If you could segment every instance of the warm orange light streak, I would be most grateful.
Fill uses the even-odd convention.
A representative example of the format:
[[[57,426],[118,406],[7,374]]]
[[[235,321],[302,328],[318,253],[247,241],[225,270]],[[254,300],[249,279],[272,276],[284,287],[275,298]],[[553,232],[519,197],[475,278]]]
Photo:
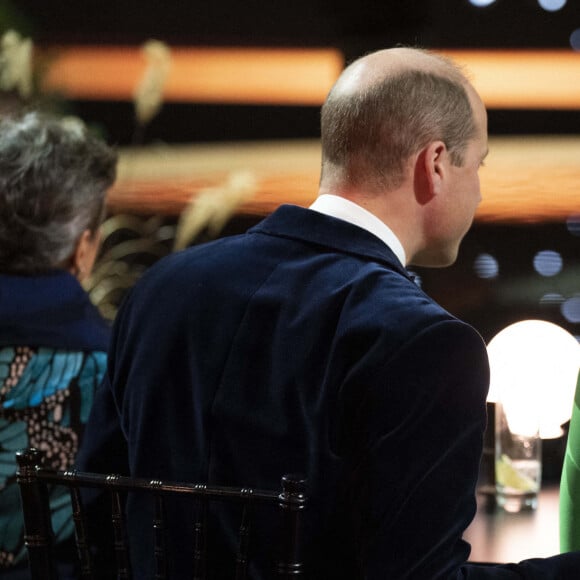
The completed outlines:
[[[479,221],[496,222],[526,222],[563,221],[572,214],[580,215],[580,137],[576,136],[518,136],[490,138],[490,151],[485,167],[480,171],[483,200],[476,217]]]
[[[334,49],[184,48],[171,48],[171,67],[164,93],[165,100],[176,102],[319,105],[344,66],[342,54]],[[44,90],[61,92],[70,99],[119,100],[132,100],[134,92],[145,70],[146,62],[139,48],[74,46],[54,48],[49,51],[49,64],[43,86]]]
[[[186,102],[319,105],[344,66],[343,56],[337,49],[227,48],[179,48],[172,48],[173,63],[165,91],[166,101]],[[580,109],[580,53],[569,50],[478,50],[443,51],[465,66],[488,107],[492,108],[555,109]],[[85,46],[68,46],[48,50],[50,61],[43,87],[48,90],[57,90],[72,99],[130,100],[146,66],[145,60],[138,47]]]
[[[489,108],[554,109],[580,109],[580,53],[569,50],[487,50],[483,51],[468,50],[464,51],[445,51],[446,54],[465,67],[476,88]]]
[[[251,172],[257,183],[255,195],[240,207],[239,213],[250,215],[266,215],[284,202],[307,206],[316,198],[320,165],[320,144],[317,140],[181,146],[122,150],[119,172],[119,179],[109,198],[109,205],[112,210],[145,213],[178,214],[192,197],[204,189],[225,183],[231,172],[242,170]],[[490,153],[481,174],[483,200],[476,215],[476,222],[526,223],[564,220],[572,214],[580,214],[580,137],[497,137],[490,139]]]

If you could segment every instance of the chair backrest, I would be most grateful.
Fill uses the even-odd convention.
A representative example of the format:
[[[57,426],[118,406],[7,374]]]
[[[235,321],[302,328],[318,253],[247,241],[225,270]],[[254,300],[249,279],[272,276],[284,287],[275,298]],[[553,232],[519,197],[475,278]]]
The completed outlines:
[[[48,495],[48,485],[64,485],[70,490],[77,549],[82,579],[96,578],[91,556],[90,540],[87,536],[87,520],[81,496],[81,488],[97,488],[110,494],[114,550],[116,555],[117,577],[121,579],[131,579],[131,570],[123,499],[125,492],[148,493],[154,503],[152,527],[154,542],[154,569],[151,576],[158,580],[167,579],[167,558],[165,533],[168,525],[165,518],[164,502],[168,496],[187,496],[194,499],[199,505],[192,523],[194,543],[192,551],[191,579],[198,580],[211,579],[211,570],[206,570],[206,538],[208,507],[211,502],[241,503],[235,570],[232,579],[241,580],[247,577],[252,507],[257,503],[275,505],[279,515],[274,525],[280,532],[280,548],[274,577],[282,579],[299,578],[304,571],[300,557],[299,518],[306,504],[305,481],[301,476],[291,475],[282,476],[281,490],[274,491],[151,480],[75,471],[56,471],[42,467],[42,453],[33,448],[17,452],[18,471],[17,478],[20,488],[25,526],[25,543],[27,547],[32,580],[52,580],[58,578],[53,557],[53,533]]]

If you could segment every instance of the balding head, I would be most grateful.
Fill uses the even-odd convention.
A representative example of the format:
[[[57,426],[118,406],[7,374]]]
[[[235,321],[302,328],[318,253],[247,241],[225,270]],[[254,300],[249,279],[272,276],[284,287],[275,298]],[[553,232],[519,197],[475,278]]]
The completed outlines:
[[[398,74],[409,71],[421,71],[425,73],[437,74],[450,79],[464,86],[468,81],[454,63],[447,59],[424,50],[411,48],[399,47],[376,51],[360,58],[351,63],[342,73],[333,88],[331,94],[354,94],[364,91],[389,77],[394,77]]]
[[[466,144],[477,134],[468,92],[475,94],[467,79],[452,62],[423,50],[408,48],[393,48],[372,53],[355,61],[346,68],[330,92],[322,109],[321,130],[323,155],[322,182],[341,184],[353,188],[364,188],[367,193],[376,193],[397,187],[402,181],[407,161],[428,143],[438,139],[444,142],[456,164],[461,165]]]

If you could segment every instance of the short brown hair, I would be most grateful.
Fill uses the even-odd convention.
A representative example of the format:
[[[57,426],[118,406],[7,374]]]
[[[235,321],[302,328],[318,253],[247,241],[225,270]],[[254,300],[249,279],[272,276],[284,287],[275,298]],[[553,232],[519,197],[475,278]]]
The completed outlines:
[[[382,188],[392,188],[399,185],[403,177],[404,164],[410,156],[418,152],[431,141],[440,140],[446,144],[454,164],[460,166],[465,162],[463,157],[467,143],[478,133],[466,88],[467,81],[454,65],[438,57],[434,57],[449,66],[449,75],[423,70],[402,70],[358,91],[347,94],[331,91],[322,108],[321,125],[323,172],[328,164],[342,168],[351,184],[373,183]]]

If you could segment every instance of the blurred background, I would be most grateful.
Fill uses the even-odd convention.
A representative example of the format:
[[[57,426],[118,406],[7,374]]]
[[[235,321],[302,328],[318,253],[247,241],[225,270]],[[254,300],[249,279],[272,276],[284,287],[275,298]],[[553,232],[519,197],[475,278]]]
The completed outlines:
[[[371,50],[400,44],[415,45],[450,53],[469,69],[488,106],[491,153],[482,174],[484,201],[454,267],[438,270],[416,269],[422,288],[455,315],[473,324],[488,342],[502,327],[530,317],[556,323],[580,340],[580,3],[576,0],[358,0],[296,0],[292,2],[151,0],[0,0],[0,32],[14,31],[34,44],[34,90],[27,98],[6,89],[1,106],[41,106],[80,117],[121,149],[120,180],[110,199],[111,215],[101,261],[109,264],[93,280],[92,296],[111,319],[123,293],[149,264],[175,248],[174,241],[188,214],[184,245],[243,231],[282,202],[309,204],[316,194],[318,164],[319,107],[326,92],[346,62]],[[145,120],[136,120],[135,91],[149,70],[157,73],[163,103]],[[145,43],[154,38],[169,52],[147,57],[141,52]],[[201,72],[204,64],[222,73],[223,87],[210,72]],[[124,261],[123,268],[111,268],[110,262]],[[192,212],[200,223],[191,225]]]

